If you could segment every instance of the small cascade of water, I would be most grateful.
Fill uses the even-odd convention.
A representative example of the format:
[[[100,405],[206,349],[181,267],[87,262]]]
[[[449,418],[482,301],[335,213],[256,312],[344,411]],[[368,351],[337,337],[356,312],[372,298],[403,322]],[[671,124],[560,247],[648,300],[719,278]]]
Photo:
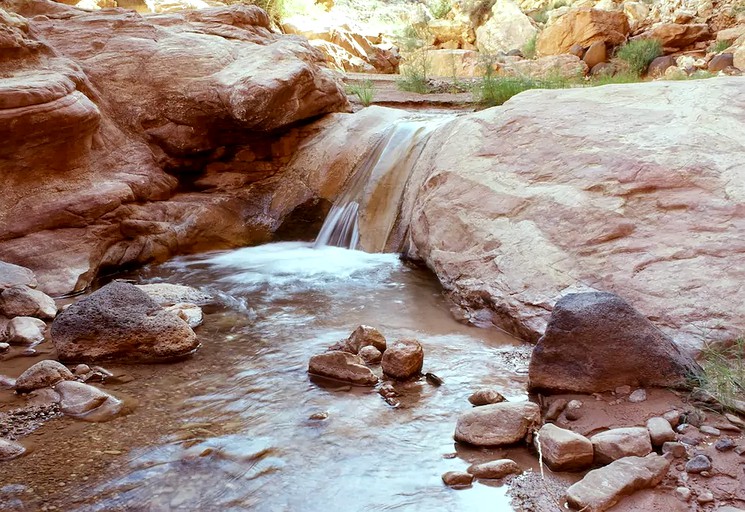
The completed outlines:
[[[450,117],[433,119],[401,121],[395,124],[358,167],[331,209],[315,242],[315,247],[332,246],[355,249],[362,244],[362,249],[373,252],[384,251],[398,216],[400,202],[410,175],[432,132]],[[359,229],[362,219],[366,229],[364,233]]]

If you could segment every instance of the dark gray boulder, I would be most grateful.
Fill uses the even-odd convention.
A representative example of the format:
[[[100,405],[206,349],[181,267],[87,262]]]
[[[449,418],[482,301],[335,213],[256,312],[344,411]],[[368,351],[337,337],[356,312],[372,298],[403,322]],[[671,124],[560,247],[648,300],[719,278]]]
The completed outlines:
[[[687,388],[701,369],[689,356],[681,352],[674,342],[619,296],[603,291],[565,295],[556,303],[546,330],[533,350],[529,368],[529,387],[532,391],[592,393],[613,390],[618,386]]]
[[[165,310],[144,292],[131,284],[114,281],[69,307],[54,320],[51,330],[52,340],[58,352],[59,359],[65,361],[88,361],[115,360],[121,362],[144,362],[168,360],[184,356],[196,350],[199,344],[194,332],[185,321],[174,314]]]

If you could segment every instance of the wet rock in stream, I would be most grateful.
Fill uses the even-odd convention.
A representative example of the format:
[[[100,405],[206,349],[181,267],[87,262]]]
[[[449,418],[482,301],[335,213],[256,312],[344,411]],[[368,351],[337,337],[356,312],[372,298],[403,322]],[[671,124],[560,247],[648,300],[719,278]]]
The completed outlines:
[[[51,328],[52,340],[62,361],[116,360],[120,362],[133,362],[158,361],[172,359],[190,354],[200,346],[196,335],[186,322],[174,314],[166,311],[143,291],[128,283],[114,281],[69,307],[56,318]]]
[[[0,438],[0,461],[13,459],[22,455],[26,451],[23,446],[15,442]]]
[[[457,421],[454,437],[456,441],[479,446],[501,446],[514,444],[523,440],[527,435],[540,421],[540,409],[537,404],[530,402],[505,402],[478,407],[460,415]]]
[[[389,376],[399,380],[405,380],[419,375],[423,367],[424,353],[422,346],[417,340],[411,339],[401,339],[389,346],[384,353],[381,363],[383,372]]]
[[[471,404],[475,406],[480,406],[498,403],[506,401],[505,397],[495,389],[489,388],[482,388],[471,394],[468,399]]]
[[[350,352],[354,354],[359,354],[362,349],[369,346],[373,347],[381,353],[385,352],[387,348],[387,343],[385,338],[380,331],[373,327],[365,325],[361,325],[356,328],[345,342],[343,350]]]
[[[311,357],[309,362],[308,371],[310,374],[351,383],[356,385],[365,386],[375,386],[378,382],[378,378],[364,363],[363,359],[357,355],[342,351],[331,351]]]
[[[51,360],[44,360],[35,364],[22,373],[16,380],[16,391],[20,393],[27,393],[34,390],[52,386],[63,380],[72,380],[75,378],[72,372],[66,367],[57,361]]]
[[[484,463],[470,465],[467,472],[477,479],[502,479],[509,475],[516,475],[522,473],[522,470],[516,462],[510,459],[501,459]]]
[[[93,422],[106,421],[112,419],[121,413],[123,409],[123,402],[110,394],[93,386],[75,381],[63,381],[56,385],[55,390],[60,394],[60,410],[65,414],[75,418]]]

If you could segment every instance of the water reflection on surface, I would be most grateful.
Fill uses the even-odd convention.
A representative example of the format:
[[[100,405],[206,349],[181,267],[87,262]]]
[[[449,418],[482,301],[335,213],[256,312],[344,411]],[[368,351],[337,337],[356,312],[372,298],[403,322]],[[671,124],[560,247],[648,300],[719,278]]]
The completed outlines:
[[[454,321],[432,275],[403,265],[395,255],[372,254],[329,247],[316,250],[303,243],[282,243],[178,259],[161,266],[145,269],[137,277],[143,281],[187,284],[219,294],[223,305],[207,313],[204,326],[198,330],[204,355],[221,352],[220,371],[206,372],[189,384],[184,401],[174,408],[173,421],[180,426],[168,438],[133,449],[128,465],[118,476],[93,491],[95,498],[84,510],[126,510],[387,511],[493,511],[510,510],[504,489],[478,484],[461,492],[444,487],[440,477],[445,471],[465,469],[470,461],[496,458],[496,452],[460,449],[456,458],[443,457],[456,451],[452,438],[457,412],[471,408],[466,398],[477,386],[496,385],[508,398],[521,399],[525,394],[525,347],[496,332],[467,327]],[[395,385],[401,394],[399,408],[390,407],[373,389],[353,388],[340,384],[317,385],[306,374],[308,358],[348,335],[359,323],[377,326],[391,340],[408,335],[419,339],[425,348],[425,371],[433,372],[445,381],[440,388],[423,380]],[[309,419],[313,414],[329,413],[326,420]]]

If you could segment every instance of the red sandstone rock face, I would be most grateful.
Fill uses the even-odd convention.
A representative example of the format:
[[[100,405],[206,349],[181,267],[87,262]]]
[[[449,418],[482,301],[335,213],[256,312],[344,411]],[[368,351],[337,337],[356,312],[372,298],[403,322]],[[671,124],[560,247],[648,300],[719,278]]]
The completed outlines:
[[[7,3],[0,13],[0,176],[4,196],[0,204],[0,259],[28,266],[37,272],[41,288],[56,295],[85,287],[101,266],[113,266],[164,258],[175,252],[241,244],[270,237],[271,222],[260,217],[268,202],[262,194],[240,187],[277,172],[268,162],[287,152],[287,148],[274,148],[275,136],[263,135],[320,114],[347,109],[346,98],[339,83],[324,65],[322,55],[301,38],[271,33],[267,14],[255,7],[237,6],[146,17],[122,8],[91,13],[42,0]],[[231,162],[251,140],[270,150],[239,165],[238,192],[213,194],[193,193],[174,195],[179,186],[190,188],[194,178],[209,162],[222,159]],[[249,216],[258,219],[254,226],[243,223]]]

